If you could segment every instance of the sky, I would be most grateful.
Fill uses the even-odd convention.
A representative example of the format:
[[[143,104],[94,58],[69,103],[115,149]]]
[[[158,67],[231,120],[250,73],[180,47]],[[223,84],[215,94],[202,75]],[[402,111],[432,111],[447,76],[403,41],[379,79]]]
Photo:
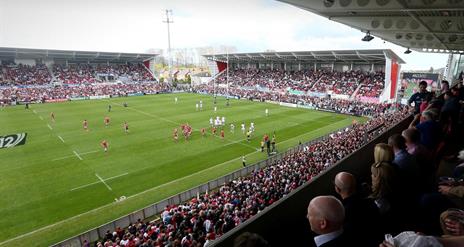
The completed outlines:
[[[130,52],[145,52],[155,49],[167,49],[167,24],[162,22],[166,18],[165,9],[172,9],[171,42],[172,48],[191,48],[211,46],[235,46],[238,52],[259,52],[267,50],[284,51],[337,50],[344,49],[391,49],[407,63],[401,67],[404,70],[438,68],[445,67],[448,55],[414,52],[410,54],[403,54],[404,48],[376,38],[370,42],[362,42],[363,33],[357,30],[284,3],[268,0],[236,0],[232,1],[216,0],[78,0],[0,0],[0,47],[11,47],[95,51]]]

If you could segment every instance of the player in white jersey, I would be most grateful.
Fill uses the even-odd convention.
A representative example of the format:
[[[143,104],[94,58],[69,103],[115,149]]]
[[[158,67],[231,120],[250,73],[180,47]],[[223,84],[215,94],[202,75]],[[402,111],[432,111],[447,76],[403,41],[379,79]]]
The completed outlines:
[[[250,124],[250,131],[253,132],[254,132],[255,128],[254,124],[252,121]]]
[[[217,110],[217,106],[214,106],[214,111],[216,114]]]
[[[213,125],[213,119],[214,118],[210,117],[209,121],[211,128]]]
[[[268,116],[269,115],[269,111],[266,107],[265,111],[265,115]]]
[[[222,120],[222,125],[226,126],[225,125],[225,117],[223,115]]]
[[[235,127],[235,126],[232,122],[230,125],[230,132],[233,133],[234,133]]]
[[[242,123],[241,126],[241,130],[243,134],[245,134],[246,128],[244,123]]]
[[[176,96],[175,98],[174,101],[175,99],[175,104],[177,104],[178,100],[178,98]]]
[[[200,110],[201,112],[203,107],[202,100],[200,100],[199,106],[200,108]]]
[[[200,110],[199,109],[199,104],[198,103],[194,106],[196,106],[196,111]]]

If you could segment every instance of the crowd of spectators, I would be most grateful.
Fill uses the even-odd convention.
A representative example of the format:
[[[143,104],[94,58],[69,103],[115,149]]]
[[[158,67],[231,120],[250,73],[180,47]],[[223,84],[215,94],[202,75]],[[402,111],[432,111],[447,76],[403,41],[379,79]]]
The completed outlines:
[[[117,83],[95,84],[84,84],[68,86],[38,87],[14,87],[0,88],[0,101],[8,104],[14,102],[43,102],[55,100],[67,100],[73,98],[77,98],[108,95],[113,96],[126,96],[129,94],[155,94],[159,92],[164,92],[171,91],[171,86],[167,84],[163,83],[139,82],[137,83]]]
[[[47,84],[51,82],[52,77],[48,69],[44,64],[30,65],[24,65],[20,64],[18,65],[12,64],[7,65],[0,65],[0,86],[11,86],[31,84],[40,85]]]
[[[285,93],[274,93],[266,91],[262,91],[255,89],[249,89],[216,87],[211,84],[209,85],[201,85],[194,88],[194,91],[210,94],[219,94],[232,96],[240,98],[254,99],[261,101],[269,101],[282,102],[305,105],[312,108],[338,112],[340,113],[349,114],[370,116],[386,111],[384,110],[390,106],[387,104],[375,104],[349,100],[337,99],[333,99],[329,97],[316,97],[305,95],[301,95]]]
[[[86,84],[124,79],[126,81],[135,82],[154,81],[152,74],[143,66],[145,65],[138,63],[140,64],[99,64],[95,65],[87,64],[71,64],[67,66],[55,64],[53,68],[53,72],[57,81],[66,84]]]
[[[130,64],[70,64],[66,65],[62,64],[54,64],[50,71],[45,64],[29,65],[17,64],[12,64],[0,66],[0,86],[17,86],[46,85],[54,82],[58,82],[64,84],[90,84],[100,82],[106,82],[120,80],[127,82],[136,82],[155,81],[153,76],[142,63]]]
[[[290,89],[305,92],[333,93],[343,95],[352,96],[357,88],[360,87],[357,93],[358,96],[375,97],[379,97],[384,87],[384,80],[385,74],[382,72],[376,72],[374,73],[358,71],[350,71],[340,72],[321,69],[315,71],[313,70],[290,71],[263,69],[259,70],[255,69],[237,69],[228,71],[228,81],[230,86],[240,88],[240,87],[249,88],[260,87],[272,91],[280,91]],[[227,84],[227,73],[223,73],[216,80],[217,84]]]
[[[386,143],[378,143],[374,150],[374,163],[370,166],[371,176],[369,189],[363,192],[356,192],[355,188],[361,187],[354,175],[347,172],[340,172],[334,179],[335,190],[340,197],[340,203],[345,208],[336,220],[344,227],[322,231],[309,219],[312,228],[316,233],[328,236],[324,240],[327,246],[379,246],[383,247],[424,246],[464,246],[464,149],[462,124],[464,119],[462,114],[463,110],[464,88],[461,81],[456,87],[447,90],[440,95],[434,95],[426,90],[427,84],[424,80],[419,86],[420,90],[410,98],[409,103],[415,103],[415,116],[408,128],[399,133],[392,134]],[[316,214],[310,210],[314,205],[313,200],[308,207],[308,215]],[[387,239],[384,234],[392,234]],[[336,201],[337,198],[326,199]],[[322,218],[329,216],[317,215]],[[316,244],[319,239],[315,237]]]
[[[238,178],[221,186],[218,190],[198,196],[180,205],[168,205],[160,215],[160,219],[150,222],[139,221],[135,224],[130,225],[128,229],[117,229],[113,232],[108,232],[106,238],[95,244],[99,246],[180,246],[185,247],[204,246],[261,211],[266,207],[277,201],[337,162],[353,152],[364,144],[366,140],[375,136],[396,123],[409,114],[409,108],[401,108],[394,111],[390,110],[388,106],[373,105],[374,108],[378,107],[375,117],[363,124],[354,123],[351,127],[333,133],[323,140],[301,145],[297,151],[285,154],[282,158],[264,168],[256,170],[247,176]]]

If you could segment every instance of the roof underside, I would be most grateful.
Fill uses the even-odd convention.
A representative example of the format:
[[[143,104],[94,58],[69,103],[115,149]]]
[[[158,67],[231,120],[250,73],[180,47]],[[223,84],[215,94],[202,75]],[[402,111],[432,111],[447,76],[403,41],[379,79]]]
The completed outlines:
[[[139,62],[154,58],[157,54],[124,53],[106,52],[82,51],[51,50],[40,49],[10,48],[0,47],[0,59],[50,59],[61,60],[91,62],[95,63],[118,62]]]
[[[421,51],[451,53],[462,53],[464,50],[464,0],[313,0],[278,0],[309,11],[328,18],[332,20],[360,30],[364,32],[368,31],[373,35],[401,46]]]
[[[333,51],[306,51],[284,52],[270,52],[248,53],[219,54],[209,55],[203,55],[209,60],[234,63],[241,62],[264,62],[309,63],[344,63],[351,64],[349,63],[360,64],[384,64],[387,57],[392,59],[396,59],[400,64],[405,62],[391,50],[335,50]]]

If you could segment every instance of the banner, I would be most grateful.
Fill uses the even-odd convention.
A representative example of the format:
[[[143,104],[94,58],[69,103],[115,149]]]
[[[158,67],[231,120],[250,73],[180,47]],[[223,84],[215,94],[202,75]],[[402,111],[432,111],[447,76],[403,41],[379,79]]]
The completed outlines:
[[[108,95],[103,95],[99,96],[91,96],[88,98],[93,99],[103,99],[110,98],[110,96]]]
[[[49,103],[60,102],[64,102],[69,100],[67,99],[49,99],[45,100],[45,102]]]
[[[70,100],[73,101],[85,100],[89,98],[87,97],[71,97]]]
[[[20,145],[24,145],[26,142],[27,133],[20,133],[18,134],[13,134],[4,136],[0,136],[0,149],[3,148],[8,148]]]

